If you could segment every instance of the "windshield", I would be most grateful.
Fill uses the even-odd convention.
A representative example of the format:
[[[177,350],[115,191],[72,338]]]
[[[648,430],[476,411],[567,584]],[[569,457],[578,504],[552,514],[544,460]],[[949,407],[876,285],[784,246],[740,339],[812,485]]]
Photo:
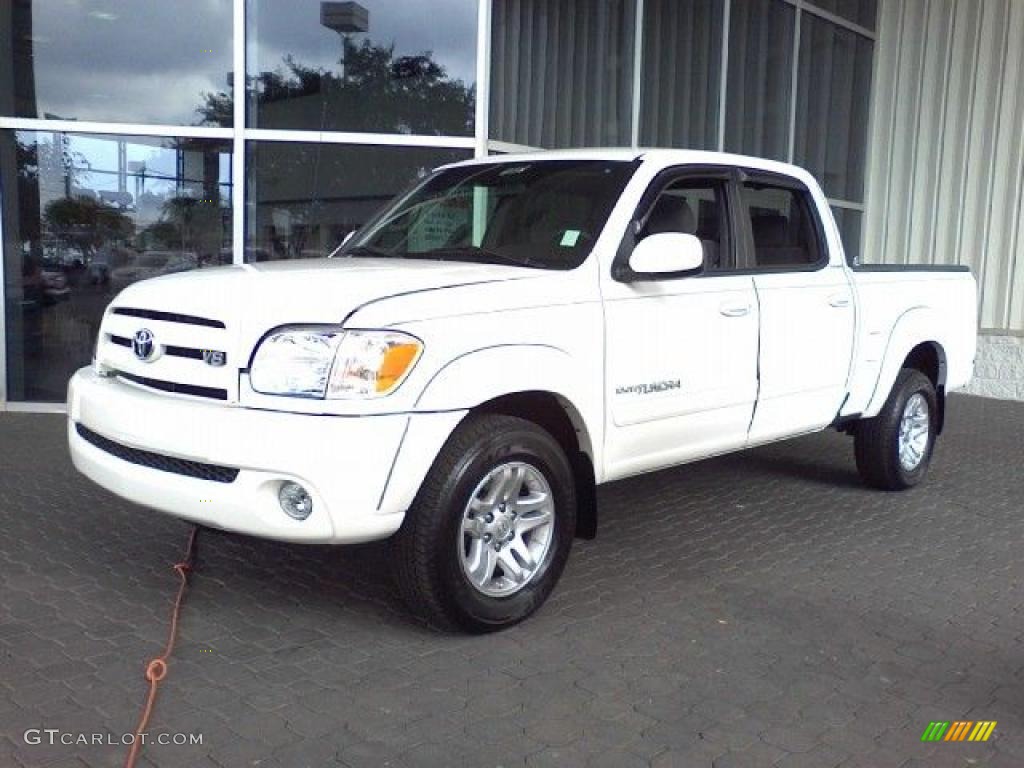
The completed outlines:
[[[452,168],[438,172],[385,209],[339,251],[339,256],[411,258],[502,263],[549,269],[572,269],[583,263],[634,168],[630,162],[608,161],[547,160],[534,162],[485,164]]]

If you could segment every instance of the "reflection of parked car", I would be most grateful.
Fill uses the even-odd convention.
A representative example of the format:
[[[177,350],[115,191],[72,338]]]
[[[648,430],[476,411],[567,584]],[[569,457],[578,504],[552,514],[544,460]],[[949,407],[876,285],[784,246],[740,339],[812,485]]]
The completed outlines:
[[[155,277],[162,275],[187,271],[196,267],[198,262],[196,255],[192,254],[157,251],[148,251],[139,255],[130,263],[111,271],[110,278],[114,285],[121,287],[139,280]]]
[[[87,269],[87,275],[89,283],[93,285],[107,285],[110,281],[111,273],[108,254],[103,253],[95,255],[88,264]]]
[[[60,301],[67,300],[70,296],[67,277],[63,272],[53,268],[44,264],[41,274],[43,289],[44,303],[51,304]]]
[[[49,242],[43,244],[43,257],[42,261],[44,268],[50,267],[55,270],[68,271],[82,266],[85,262],[85,257],[79,248],[61,243]]]
[[[74,262],[70,255],[65,253],[56,253],[46,251],[40,263],[39,279],[42,290],[42,303],[48,305],[68,299],[70,295],[67,272],[73,268]]]

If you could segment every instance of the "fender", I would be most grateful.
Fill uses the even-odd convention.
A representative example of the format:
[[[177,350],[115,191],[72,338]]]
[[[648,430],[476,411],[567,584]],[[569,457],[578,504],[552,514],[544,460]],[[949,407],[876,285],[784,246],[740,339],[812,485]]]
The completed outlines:
[[[414,405],[416,411],[458,410],[472,408],[491,399],[521,391],[548,391],[561,396],[578,405],[583,398],[579,397],[580,376],[584,374],[564,350],[550,345],[526,343],[495,345],[476,349],[459,355],[440,368],[427,383]]]
[[[565,402],[571,418],[581,421],[586,430],[580,437],[584,450],[592,456],[594,467],[600,467],[601,434],[595,434],[594,425],[602,425],[600,388],[595,384],[590,398],[580,383],[581,372],[564,350],[547,344],[497,344],[466,352],[450,360],[431,377],[415,402],[414,415],[399,451],[380,505],[380,513],[403,512],[409,507],[440,449],[451,433],[470,410],[491,400],[520,392],[549,392]]]
[[[904,361],[913,349],[922,343],[931,342],[938,345],[940,358],[939,383],[941,387],[944,383],[945,355],[953,340],[947,337],[946,324],[937,311],[929,307],[916,307],[908,310],[897,319],[889,336],[884,353],[882,366],[872,395],[864,412],[864,417],[873,417],[878,414],[890,393]]]

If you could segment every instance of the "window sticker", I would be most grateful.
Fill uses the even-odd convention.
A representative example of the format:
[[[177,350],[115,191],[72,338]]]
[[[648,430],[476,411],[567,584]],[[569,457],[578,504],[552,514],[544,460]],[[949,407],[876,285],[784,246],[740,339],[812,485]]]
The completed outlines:
[[[560,245],[563,247],[575,247],[580,236],[581,232],[577,230],[570,229],[565,231],[561,239]]]

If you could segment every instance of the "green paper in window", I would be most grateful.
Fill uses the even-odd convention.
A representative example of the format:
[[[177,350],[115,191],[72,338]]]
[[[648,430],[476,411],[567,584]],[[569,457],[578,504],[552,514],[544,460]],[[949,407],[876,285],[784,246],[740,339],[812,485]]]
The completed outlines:
[[[559,244],[564,247],[573,247],[576,245],[581,233],[579,230],[574,230],[570,229],[565,231]]]

